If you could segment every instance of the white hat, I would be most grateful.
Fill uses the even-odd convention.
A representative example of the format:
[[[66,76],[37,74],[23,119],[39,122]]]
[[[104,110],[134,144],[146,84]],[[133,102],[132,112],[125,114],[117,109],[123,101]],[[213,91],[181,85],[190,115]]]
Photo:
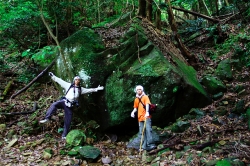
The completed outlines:
[[[139,89],[143,91],[144,91],[144,89],[141,85],[137,85],[136,87],[136,91]]]
[[[74,78],[74,82],[76,79],[81,79],[79,76],[75,76]]]

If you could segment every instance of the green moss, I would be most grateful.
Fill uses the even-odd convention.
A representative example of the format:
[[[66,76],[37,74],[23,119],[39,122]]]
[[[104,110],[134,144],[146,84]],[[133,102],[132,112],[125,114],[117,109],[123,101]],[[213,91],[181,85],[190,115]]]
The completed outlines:
[[[202,78],[202,83],[206,88],[208,93],[212,94],[214,94],[212,95],[217,94],[221,92],[225,92],[226,91],[226,87],[221,80],[220,80],[216,77],[211,76],[207,75]]]
[[[116,71],[108,79],[106,83],[106,92],[105,96],[108,109],[110,116],[110,118],[111,126],[119,124],[124,121],[124,119],[128,117],[123,115],[127,113],[128,109],[130,112],[133,107],[133,103],[134,97],[132,97],[132,94],[133,96],[132,82],[125,79],[120,76],[122,76],[122,72],[120,71]],[[131,102],[131,105],[126,104]],[[131,97],[127,97],[130,96],[131,96]]]
[[[102,58],[103,60],[103,55],[99,53],[105,49],[105,47],[100,36],[93,31],[93,30],[88,28],[84,28],[84,29],[77,32],[60,43],[63,51],[65,55],[66,60],[69,67],[70,72],[74,75],[80,75],[84,80],[86,84],[92,75],[99,75],[103,72],[103,65],[104,67],[103,62],[101,63]],[[64,79],[67,80],[67,76],[65,70],[64,64],[60,56],[57,62],[58,69],[57,67],[57,69],[60,74],[59,76]],[[73,80],[69,80],[67,81],[71,81]],[[97,64],[99,65],[94,65]],[[104,78],[99,78],[102,79]]]
[[[179,72],[183,77],[187,83],[188,83],[194,87],[201,93],[205,96],[207,96],[207,93],[206,92],[200,83],[198,82],[197,77],[197,73],[192,66],[189,66],[180,60],[175,56],[172,56],[174,61],[176,62],[177,66],[177,68]]]
[[[142,26],[140,25],[141,21],[140,19],[134,19],[134,23],[130,26],[137,30],[143,32],[144,32],[144,30]]]
[[[216,71],[216,75],[222,80],[227,80],[229,81],[233,79],[233,76],[231,68],[231,63],[229,59],[224,59],[226,60],[222,60],[218,65]]]
[[[126,73],[129,74],[147,76],[153,76],[157,77],[163,75],[168,71],[171,69],[170,64],[156,48],[154,48],[150,53],[149,55],[141,58],[140,57],[141,63],[140,63],[139,59],[135,60],[133,64],[132,64],[130,68]]]
[[[103,50],[104,48],[103,43],[101,39],[98,34],[94,32],[94,30],[88,28],[84,28],[83,30],[78,31],[74,34],[68,38],[64,40],[61,44],[61,47],[65,47],[66,46],[73,49],[72,46],[74,46],[77,44],[79,44],[83,49],[84,50],[88,51],[89,49],[87,48],[92,48],[92,51],[95,52],[99,52]]]

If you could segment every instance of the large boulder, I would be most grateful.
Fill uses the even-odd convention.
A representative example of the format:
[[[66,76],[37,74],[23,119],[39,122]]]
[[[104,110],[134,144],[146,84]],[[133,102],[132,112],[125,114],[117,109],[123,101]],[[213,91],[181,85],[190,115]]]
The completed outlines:
[[[176,57],[181,57],[179,50],[171,45],[168,50],[171,61],[167,60],[162,53],[146,36],[144,30],[138,23],[133,23],[121,38],[118,46],[111,48],[105,48],[102,42],[102,38],[91,29],[86,28],[74,34],[62,42],[61,46],[71,72],[75,75],[80,75],[84,82],[82,86],[89,88],[96,87],[100,84],[105,86],[104,91],[100,91],[85,96],[81,100],[81,108],[75,114],[84,121],[92,119],[98,122],[102,130],[110,129],[124,132],[126,130],[138,130],[137,120],[130,117],[130,113],[133,108],[133,102],[135,98],[135,94],[134,89],[136,85],[140,85],[144,86],[146,92],[149,96],[152,103],[158,103],[158,112],[153,115],[153,124],[161,126],[167,125],[171,121],[189,112],[192,107],[202,107],[210,103],[210,100],[202,86],[196,78],[196,71],[183,60]],[[68,78],[60,56],[58,57],[56,68],[56,75],[70,82],[72,78]]]

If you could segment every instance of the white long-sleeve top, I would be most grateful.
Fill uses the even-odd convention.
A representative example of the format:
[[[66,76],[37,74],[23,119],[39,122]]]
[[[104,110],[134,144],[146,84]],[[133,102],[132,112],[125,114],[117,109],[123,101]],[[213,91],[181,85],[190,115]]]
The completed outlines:
[[[65,97],[71,102],[75,101],[73,100],[78,100],[79,96],[80,96],[79,91],[77,87],[75,89],[75,93],[74,91],[74,87],[70,88],[71,85],[71,83],[65,81],[60,78],[55,76],[54,74],[51,78],[56,82],[64,89],[64,93],[66,93],[69,88],[71,89],[69,90]],[[88,88],[88,89],[81,87],[81,94],[84,94],[93,92],[97,92],[99,90],[96,88]]]

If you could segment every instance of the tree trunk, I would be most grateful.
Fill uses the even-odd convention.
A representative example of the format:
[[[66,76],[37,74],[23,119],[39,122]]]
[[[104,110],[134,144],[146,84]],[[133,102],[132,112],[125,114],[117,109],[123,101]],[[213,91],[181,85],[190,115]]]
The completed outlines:
[[[229,6],[229,4],[228,0],[223,1],[225,2],[226,6]]]
[[[156,18],[155,22],[156,26],[157,29],[161,30],[161,11],[158,9],[157,8],[156,14]]]
[[[171,27],[172,32],[173,31],[175,39],[177,42],[180,50],[182,54],[185,58],[189,59],[190,65],[194,66],[196,61],[195,58],[188,50],[184,45],[182,42],[178,33],[177,25],[175,21],[171,5],[170,0],[166,0],[167,5],[168,3],[168,7],[167,11],[169,18],[168,16],[169,23]]]
[[[152,22],[152,13],[153,9],[152,6],[153,0],[148,0],[147,2],[146,9],[147,7],[146,15],[148,16],[146,16],[148,20]]]
[[[218,0],[215,0],[216,11],[216,15],[219,16],[219,4]]]
[[[100,0],[97,0],[97,10],[98,14],[97,12],[98,18],[98,23],[102,22],[101,21],[100,16]]]
[[[139,11],[138,15],[144,18],[146,17],[146,0],[139,0]]]
[[[58,31],[56,31],[56,37],[53,33],[52,30],[49,26],[49,25],[46,21],[43,14],[42,7],[43,9],[43,4],[40,5],[39,2],[37,2],[38,4],[36,5],[40,6],[39,11],[40,9],[40,15],[42,20],[50,35],[54,40],[56,42],[61,58],[62,56],[63,63],[65,67],[66,73],[67,74],[69,78],[73,78],[73,77],[70,72],[69,68],[67,64],[66,59],[62,50],[59,43],[58,38]],[[57,22],[57,19],[56,20]]]

